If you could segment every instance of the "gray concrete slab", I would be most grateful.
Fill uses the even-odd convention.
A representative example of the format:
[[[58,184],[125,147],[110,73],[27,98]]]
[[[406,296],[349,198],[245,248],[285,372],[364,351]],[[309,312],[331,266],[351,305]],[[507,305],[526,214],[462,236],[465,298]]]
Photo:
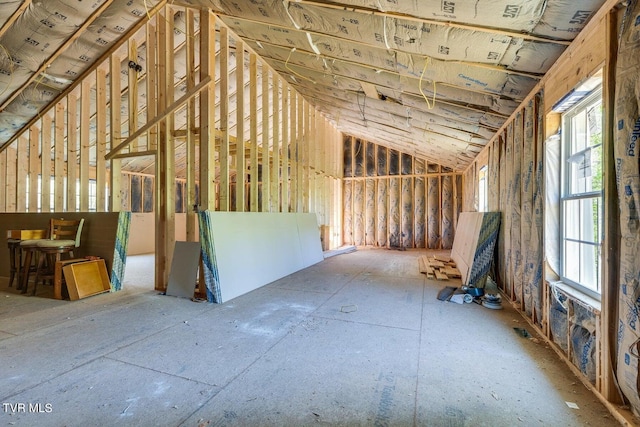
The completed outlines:
[[[53,322],[48,326],[40,327],[31,332],[0,341],[0,351],[2,364],[7,374],[0,377],[0,398],[7,398],[16,393],[53,378],[97,358],[164,330],[170,325],[190,319],[203,310],[210,310],[212,306],[205,304],[196,304],[189,301],[176,298],[153,295],[129,305],[124,301],[108,310],[87,314],[78,318],[70,318],[64,322]],[[45,310],[36,312],[43,326],[48,324],[47,314],[52,315]],[[57,321],[59,312],[50,317]],[[151,319],[156,321],[143,321],[142,316]]]
[[[0,412],[0,425],[30,426],[69,426],[104,425],[147,426],[253,425],[272,426],[339,425],[450,426],[577,425],[610,426],[616,421],[544,342],[524,339],[513,331],[513,326],[526,327],[526,322],[511,308],[496,312],[477,305],[460,305],[438,301],[435,297],[442,287],[456,282],[430,281],[418,273],[417,257],[425,251],[364,250],[332,258],[221,305],[193,302],[187,299],[164,296],[131,282],[123,292],[100,295],[74,302],[19,295],[1,286],[0,302],[0,399],[6,404]],[[18,403],[45,412],[25,413],[14,409]],[[580,409],[570,409],[565,402],[575,402]],[[38,295],[45,295],[52,290],[46,285]],[[142,272],[128,277],[143,277]]]
[[[302,321],[328,297],[322,294],[263,288],[231,301],[188,321],[181,322],[164,330],[160,333],[111,353],[109,357],[122,361],[184,378],[197,380],[204,383],[221,386],[225,385],[246,369]]]
[[[420,330],[421,315],[423,296],[423,281],[418,278],[393,277],[370,275],[363,273],[344,287],[320,307],[314,314],[320,316],[341,320],[417,330]]]
[[[16,411],[3,416],[3,424],[26,426],[38,426],[42,425],[55,426],[161,426],[176,425],[191,414],[194,407],[204,404],[217,391],[215,387],[113,360],[99,358],[56,377],[55,381],[47,381],[3,401],[14,405],[27,402],[26,412]]]
[[[319,424],[342,426],[390,425],[412,425],[417,366],[416,354],[419,344],[419,332],[396,328],[391,334],[387,327],[357,324],[330,319],[310,318],[308,322],[298,327],[188,419],[183,425],[196,425],[203,423],[210,425],[262,426],[270,425],[289,426],[315,425]],[[395,357],[389,357],[390,351]]]
[[[503,310],[489,310],[477,304],[459,304],[437,301],[424,310],[423,324],[430,325],[422,330],[418,387],[417,418],[429,420],[432,426],[502,426],[525,425],[602,426],[616,424],[611,415],[571,372],[566,366],[559,363],[557,356],[511,306],[505,304]],[[527,329],[532,335],[531,339],[524,338],[514,331],[514,327]],[[576,403],[580,409],[570,409],[566,402]]]

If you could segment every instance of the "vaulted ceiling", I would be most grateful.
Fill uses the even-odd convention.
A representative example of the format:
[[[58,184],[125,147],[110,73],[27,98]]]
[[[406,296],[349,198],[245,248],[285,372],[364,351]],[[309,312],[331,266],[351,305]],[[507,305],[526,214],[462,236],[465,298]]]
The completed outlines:
[[[457,170],[464,169],[548,70],[605,0],[345,0],[337,2],[298,0],[189,0],[177,1],[131,0],[70,0],[24,1],[0,0],[0,149],[27,125],[134,26],[154,13],[155,8],[167,3],[182,7],[209,7],[228,26],[343,132],[434,161]]]

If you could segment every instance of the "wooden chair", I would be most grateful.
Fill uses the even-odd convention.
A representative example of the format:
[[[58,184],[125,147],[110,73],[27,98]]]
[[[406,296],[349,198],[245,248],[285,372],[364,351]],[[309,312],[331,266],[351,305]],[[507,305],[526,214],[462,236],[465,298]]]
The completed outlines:
[[[80,246],[81,235],[84,222],[84,219],[76,220],[50,219],[50,238],[30,241],[22,249],[26,249],[25,263],[29,262],[33,252],[37,252],[39,256],[38,262],[32,295],[35,295],[38,281],[48,279],[54,281],[54,269],[56,262],[61,261],[61,254],[68,254],[69,258],[74,258],[73,251]],[[25,277],[22,292],[26,294],[28,283],[28,277]],[[28,276],[26,268],[24,273]]]

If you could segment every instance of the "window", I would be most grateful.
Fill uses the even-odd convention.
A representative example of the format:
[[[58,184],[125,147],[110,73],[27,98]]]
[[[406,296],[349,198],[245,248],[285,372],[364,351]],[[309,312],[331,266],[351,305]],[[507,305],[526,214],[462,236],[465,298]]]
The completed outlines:
[[[479,187],[478,190],[478,212],[488,212],[488,202],[487,179],[487,166],[485,165],[479,169],[478,178],[478,183]]]
[[[562,121],[562,148],[561,227],[561,276],[563,281],[578,288],[596,298],[600,295],[602,223],[603,212],[602,175],[602,107],[601,90],[598,88],[564,113]]]

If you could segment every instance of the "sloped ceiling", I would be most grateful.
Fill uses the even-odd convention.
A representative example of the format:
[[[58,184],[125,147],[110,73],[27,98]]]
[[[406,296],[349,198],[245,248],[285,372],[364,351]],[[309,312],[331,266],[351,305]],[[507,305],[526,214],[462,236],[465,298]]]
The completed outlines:
[[[457,170],[464,169],[531,90],[605,0],[345,0],[340,2],[263,0],[184,0],[171,2],[177,6],[209,7],[238,35],[343,132],[412,154]],[[14,1],[0,0],[0,147],[6,143],[136,24],[166,2],[149,0],[80,0]]]

